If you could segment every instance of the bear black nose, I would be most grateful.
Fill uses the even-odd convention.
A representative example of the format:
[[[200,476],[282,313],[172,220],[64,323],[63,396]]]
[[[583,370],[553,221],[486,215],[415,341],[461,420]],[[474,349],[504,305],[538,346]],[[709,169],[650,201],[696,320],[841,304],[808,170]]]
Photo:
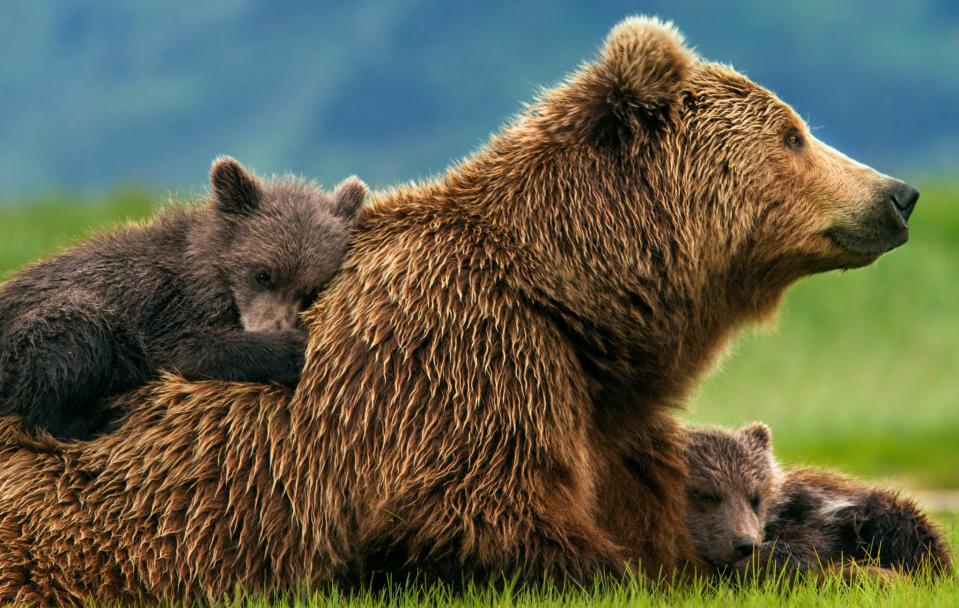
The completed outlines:
[[[919,198],[919,193],[917,189],[905,182],[897,181],[892,188],[890,192],[890,196],[896,208],[904,221],[908,220]]]
[[[733,548],[735,553],[738,558],[744,558],[750,556],[758,546],[758,544],[754,538],[745,537],[734,541]]]

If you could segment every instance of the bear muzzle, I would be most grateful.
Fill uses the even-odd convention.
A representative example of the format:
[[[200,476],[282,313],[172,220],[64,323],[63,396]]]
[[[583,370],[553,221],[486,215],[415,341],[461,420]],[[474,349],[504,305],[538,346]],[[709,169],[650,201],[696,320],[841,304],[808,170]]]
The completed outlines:
[[[919,190],[901,180],[889,179],[865,209],[860,213],[853,216],[851,225],[832,228],[824,233],[836,246],[843,250],[849,267],[869,264],[883,254],[906,243],[909,235],[908,222],[919,198]]]

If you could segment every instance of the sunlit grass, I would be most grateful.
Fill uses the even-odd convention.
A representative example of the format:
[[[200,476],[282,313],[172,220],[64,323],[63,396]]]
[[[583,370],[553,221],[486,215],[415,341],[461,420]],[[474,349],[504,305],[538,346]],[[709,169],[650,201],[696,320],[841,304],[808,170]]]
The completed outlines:
[[[163,200],[136,189],[124,189],[97,201],[80,200],[65,196],[51,196],[18,204],[0,205],[0,280],[12,271],[40,257],[54,252],[78,240],[92,232],[129,221],[148,217],[152,211]]]
[[[687,607],[691,608],[736,606],[755,607],[785,606],[816,607],[844,607],[900,606],[904,608],[951,606],[959,604],[959,580],[955,575],[935,580],[925,576],[913,579],[903,577],[890,582],[864,578],[848,583],[836,574],[825,578],[809,577],[799,580],[785,579],[765,583],[697,580],[692,583],[674,587],[653,586],[638,578],[625,583],[607,581],[582,589],[569,589],[563,592],[552,589],[518,590],[507,584],[505,589],[469,586],[463,591],[453,591],[444,586],[396,585],[380,591],[361,590],[350,592],[334,589],[321,593],[305,594],[295,598],[268,599],[256,596],[239,599],[229,605],[239,608],[270,608],[299,606],[364,608],[403,606],[499,607],[518,606]],[[957,515],[944,515],[940,518],[955,547],[957,539]]]

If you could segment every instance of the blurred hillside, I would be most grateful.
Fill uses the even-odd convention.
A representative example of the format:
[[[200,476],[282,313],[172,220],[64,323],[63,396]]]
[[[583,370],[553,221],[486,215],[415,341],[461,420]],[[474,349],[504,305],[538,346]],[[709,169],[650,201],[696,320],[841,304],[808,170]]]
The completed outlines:
[[[797,107],[823,139],[879,169],[909,177],[937,174],[955,177],[959,156],[959,3],[950,0],[758,2],[703,3],[690,1],[543,3],[396,0],[388,3],[359,0],[348,3],[248,0],[214,0],[186,5],[158,0],[50,2],[6,1],[0,23],[0,200],[59,190],[92,193],[119,182],[157,188],[194,189],[203,185],[211,158],[230,152],[263,173],[290,170],[315,176],[328,184],[354,171],[376,185],[429,175],[478,145],[527,99],[592,56],[611,24],[638,11],[674,20],[703,56],[735,65]]]

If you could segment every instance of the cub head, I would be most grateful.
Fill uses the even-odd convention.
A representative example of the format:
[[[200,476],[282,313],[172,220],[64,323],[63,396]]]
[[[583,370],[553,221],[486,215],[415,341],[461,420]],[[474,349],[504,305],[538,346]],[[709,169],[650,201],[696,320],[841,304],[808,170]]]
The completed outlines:
[[[763,539],[767,508],[779,492],[782,474],[772,454],[771,435],[768,427],[760,423],[755,423],[734,432],[718,428],[690,429],[686,454],[688,470],[688,505],[686,524],[694,544],[702,559],[719,571],[745,564]]]
[[[356,176],[345,179],[331,195],[311,183],[290,176],[263,181],[248,172],[234,158],[222,157],[214,161],[211,172],[211,208],[217,225],[214,256],[221,275],[225,277],[240,313],[243,326],[247,331],[277,331],[297,328],[300,313],[311,304],[340,266],[347,249],[356,215],[367,193],[367,187]]]
[[[606,193],[627,210],[599,208],[621,216],[603,222],[627,228],[606,253],[619,264],[618,276],[648,276],[650,264],[689,265],[677,272],[692,281],[711,282],[694,288],[725,297],[759,316],[771,310],[786,286],[805,274],[866,265],[908,240],[908,221],[919,195],[915,188],[854,161],[816,138],[801,117],[776,95],[727,66],[702,60],[686,47],[683,37],[672,25],[650,18],[632,17],[613,27],[597,60],[584,66],[565,86],[549,92],[537,114],[546,117],[548,136],[581,150],[588,148],[596,166],[607,167],[594,189]],[[615,287],[625,293],[640,291],[643,285],[622,284]],[[645,248],[645,255],[621,259]]]

